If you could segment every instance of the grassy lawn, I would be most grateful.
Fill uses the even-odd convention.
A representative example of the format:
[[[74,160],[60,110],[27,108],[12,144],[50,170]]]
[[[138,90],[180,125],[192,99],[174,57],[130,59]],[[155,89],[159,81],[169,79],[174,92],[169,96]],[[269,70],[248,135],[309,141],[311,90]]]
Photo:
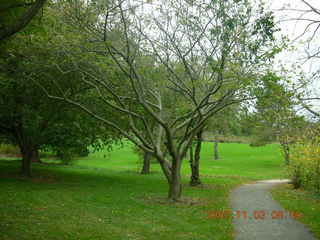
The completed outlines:
[[[286,184],[275,187],[272,191],[273,198],[277,200],[286,210],[302,214],[302,217],[298,219],[307,226],[313,232],[316,237],[320,239],[320,194],[317,195],[311,192],[302,190],[303,189],[296,190],[292,188],[292,185]]]
[[[78,239],[144,240],[160,239],[203,240],[213,239],[217,240],[232,239],[233,230],[230,219],[209,219],[207,215],[208,211],[229,210],[229,201],[228,196],[231,189],[242,183],[259,179],[283,178],[281,157],[277,146],[273,145],[257,148],[252,148],[245,144],[220,144],[220,151],[221,159],[217,161],[213,160],[213,143],[206,143],[201,154],[201,167],[203,186],[194,188],[188,186],[189,176],[188,162],[184,161],[183,172],[183,190],[184,202],[177,204],[170,204],[165,201],[167,186],[157,164],[151,164],[152,175],[139,175],[141,162],[133,152],[130,144],[126,144],[123,148],[115,148],[111,153],[105,152],[98,152],[76,161],[70,166],[35,164],[33,168],[33,179],[23,179],[16,174],[20,165],[19,161],[0,161],[0,240],[47,239],[67,240]]]

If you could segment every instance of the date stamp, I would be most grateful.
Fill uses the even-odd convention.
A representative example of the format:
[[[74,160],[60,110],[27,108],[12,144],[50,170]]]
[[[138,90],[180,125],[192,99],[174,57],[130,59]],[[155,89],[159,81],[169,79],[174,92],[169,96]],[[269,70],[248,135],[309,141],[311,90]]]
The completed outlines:
[[[269,219],[278,220],[282,220],[291,218],[296,220],[300,219],[303,215],[300,213],[292,211],[274,210],[270,211],[264,210],[257,210],[251,211],[239,210],[235,211],[227,210],[224,210],[220,211],[209,211],[207,217],[210,219],[225,219],[229,218],[238,219],[245,219],[264,220]]]

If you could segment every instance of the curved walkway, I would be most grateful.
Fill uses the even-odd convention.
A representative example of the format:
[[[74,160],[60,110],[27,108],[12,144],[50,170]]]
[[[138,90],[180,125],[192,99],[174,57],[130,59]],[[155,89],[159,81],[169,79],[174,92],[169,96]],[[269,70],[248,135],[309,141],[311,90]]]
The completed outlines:
[[[294,219],[299,218],[299,213],[291,213],[284,210],[277,202],[273,200],[268,190],[274,185],[276,184],[288,182],[287,180],[267,180],[265,181],[260,181],[253,184],[246,184],[235,189],[231,194],[231,202],[234,215],[235,240],[315,240],[315,239],[305,226]]]

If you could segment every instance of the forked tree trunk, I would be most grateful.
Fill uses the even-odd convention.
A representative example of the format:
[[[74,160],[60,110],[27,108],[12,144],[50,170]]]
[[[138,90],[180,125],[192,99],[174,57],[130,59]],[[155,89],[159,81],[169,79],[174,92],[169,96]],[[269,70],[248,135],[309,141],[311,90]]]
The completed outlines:
[[[202,143],[202,129],[197,135],[196,139],[197,141],[194,154],[193,155],[193,150],[191,146],[190,151],[190,162],[191,174],[190,185],[193,186],[197,186],[201,184],[200,175],[199,171],[200,167],[199,165],[200,163],[200,158]]]
[[[151,157],[149,153],[148,152],[144,152],[143,159],[143,166],[141,172],[141,174],[150,174],[150,157]]]
[[[178,201],[181,197],[182,190],[181,177],[180,170],[181,172],[182,157],[178,157],[170,162],[165,160],[164,158],[159,156],[160,155],[155,155],[158,161],[167,180],[169,187],[168,195],[168,199],[172,201]]]
[[[219,158],[218,143],[219,143],[218,140],[215,140],[214,143],[214,160],[218,160]]]

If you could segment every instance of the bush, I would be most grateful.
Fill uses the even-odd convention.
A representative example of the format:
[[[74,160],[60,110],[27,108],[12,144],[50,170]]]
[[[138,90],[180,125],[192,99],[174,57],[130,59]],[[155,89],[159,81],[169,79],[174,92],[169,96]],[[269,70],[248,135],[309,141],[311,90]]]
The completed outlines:
[[[61,163],[64,165],[70,165],[72,164],[72,160],[76,157],[76,155],[71,149],[67,149],[67,148],[65,149],[60,149],[58,150],[56,155],[59,160],[61,160]]]
[[[20,154],[20,151],[18,147],[10,144],[0,144],[0,154],[7,155],[13,155],[15,156]]]
[[[310,129],[305,136],[300,138],[296,143],[292,145],[291,150],[291,156],[290,163],[288,167],[288,172],[293,184],[295,188],[303,187],[310,190],[320,193],[320,138],[318,129]]]
[[[73,160],[78,157],[84,157],[88,156],[90,152],[89,152],[88,148],[84,148],[80,150],[76,148],[59,148],[56,152],[56,157],[60,159],[58,160],[61,160],[62,164],[67,165],[71,165]]]
[[[257,138],[256,138],[252,140],[249,145],[252,147],[257,147],[266,146],[264,145],[268,144],[268,142],[264,140]]]

